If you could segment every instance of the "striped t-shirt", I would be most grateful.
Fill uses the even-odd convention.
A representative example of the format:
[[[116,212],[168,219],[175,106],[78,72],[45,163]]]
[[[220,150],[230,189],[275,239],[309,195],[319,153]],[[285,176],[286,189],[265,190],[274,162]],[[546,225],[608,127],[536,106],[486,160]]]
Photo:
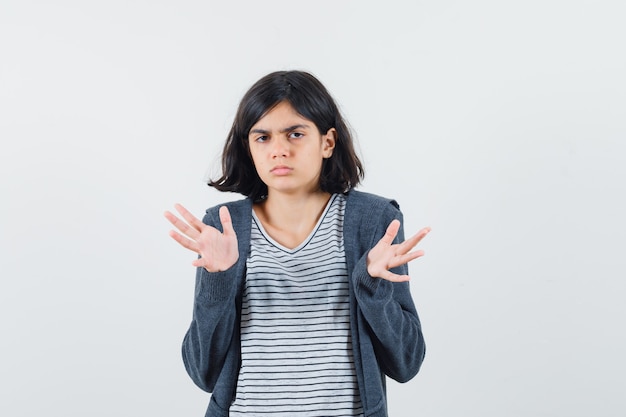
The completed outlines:
[[[241,350],[242,362],[237,385],[236,398],[230,409],[230,416],[363,416],[353,358],[350,331],[349,287],[343,243],[343,218],[345,206],[345,196],[336,193],[331,198],[315,228],[304,242],[294,249],[289,249],[276,242],[266,233],[253,211],[250,254],[247,263],[246,281],[243,293],[241,320]]]

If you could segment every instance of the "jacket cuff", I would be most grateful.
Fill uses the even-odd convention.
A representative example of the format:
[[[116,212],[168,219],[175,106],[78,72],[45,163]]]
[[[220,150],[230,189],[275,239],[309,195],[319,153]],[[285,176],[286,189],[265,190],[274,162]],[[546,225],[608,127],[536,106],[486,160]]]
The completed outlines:
[[[357,287],[357,291],[365,291],[371,295],[375,294],[380,284],[381,279],[370,276],[367,270],[366,262],[368,251],[355,266],[354,274],[358,280],[356,281]]]
[[[222,301],[228,298],[232,295],[236,281],[234,271],[236,266],[234,266],[227,270],[219,272],[209,272],[203,267],[199,268],[198,274],[199,284],[196,296],[199,298],[211,301]]]

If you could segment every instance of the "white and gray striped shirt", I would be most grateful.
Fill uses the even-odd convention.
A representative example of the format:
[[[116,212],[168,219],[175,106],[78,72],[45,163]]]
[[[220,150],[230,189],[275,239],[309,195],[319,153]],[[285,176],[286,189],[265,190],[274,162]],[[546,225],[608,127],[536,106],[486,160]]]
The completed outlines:
[[[336,193],[331,198],[318,223],[307,239],[296,248],[289,249],[275,242],[264,230],[258,219],[253,213],[250,256],[247,261],[246,281],[242,301],[241,334],[242,362],[237,385],[236,398],[230,409],[230,416],[363,416],[353,358],[350,331],[349,287],[343,243],[343,218],[345,206],[345,196]]]

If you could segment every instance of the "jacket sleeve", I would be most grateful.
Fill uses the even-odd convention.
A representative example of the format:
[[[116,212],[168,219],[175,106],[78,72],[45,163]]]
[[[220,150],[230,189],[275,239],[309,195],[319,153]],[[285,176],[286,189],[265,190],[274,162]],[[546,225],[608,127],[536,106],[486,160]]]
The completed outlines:
[[[425,355],[425,346],[420,321],[410,291],[410,287],[408,282],[397,283],[370,276],[367,271],[366,261],[369,249],[356,263],[353,273],[353,280],[355,287],[355,294],[359,308],[368,324],[371,330],[372,341],[379,364],[384,373],[398,382],[406,382],[414,377],[418,373]],[[378,224],[370,245],[370,249],[382,238],[390,222],[395,218],[400,220],[401,226],[394,243],[402,242],[404,238],[402,213],[390,203]],[[398,274],[408,274],[407,264],[391,270]]]
[[[197,268],[192,321],[183,341],[182,354],[185,367],[189,375],[196,385],[205,391],[212,392],[216,382],[222,370],[237,324],[237,311],[236,304],[239,263],[235,263],[229,270],[210,274],[205,268]],[[209,212],[204,219],[204,223],[220,228],[217,218]]]

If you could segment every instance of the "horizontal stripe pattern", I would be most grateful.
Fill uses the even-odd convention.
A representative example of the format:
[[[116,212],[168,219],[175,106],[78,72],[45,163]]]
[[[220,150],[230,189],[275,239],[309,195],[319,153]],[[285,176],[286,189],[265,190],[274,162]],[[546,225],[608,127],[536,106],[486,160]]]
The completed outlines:
[[[253,212],[250,253],[247,263],[247,271],[242,303],[241,322],[242,363],[238,379],[236,398],[230,409],[230,416],[363,416],[355,373],[350,332],[349,286],[343,244],[343,218],[345,207],[345,196],[337,194],[332,197],[316,226],[307,239],[293,250],[276,243],[266,232]]]

